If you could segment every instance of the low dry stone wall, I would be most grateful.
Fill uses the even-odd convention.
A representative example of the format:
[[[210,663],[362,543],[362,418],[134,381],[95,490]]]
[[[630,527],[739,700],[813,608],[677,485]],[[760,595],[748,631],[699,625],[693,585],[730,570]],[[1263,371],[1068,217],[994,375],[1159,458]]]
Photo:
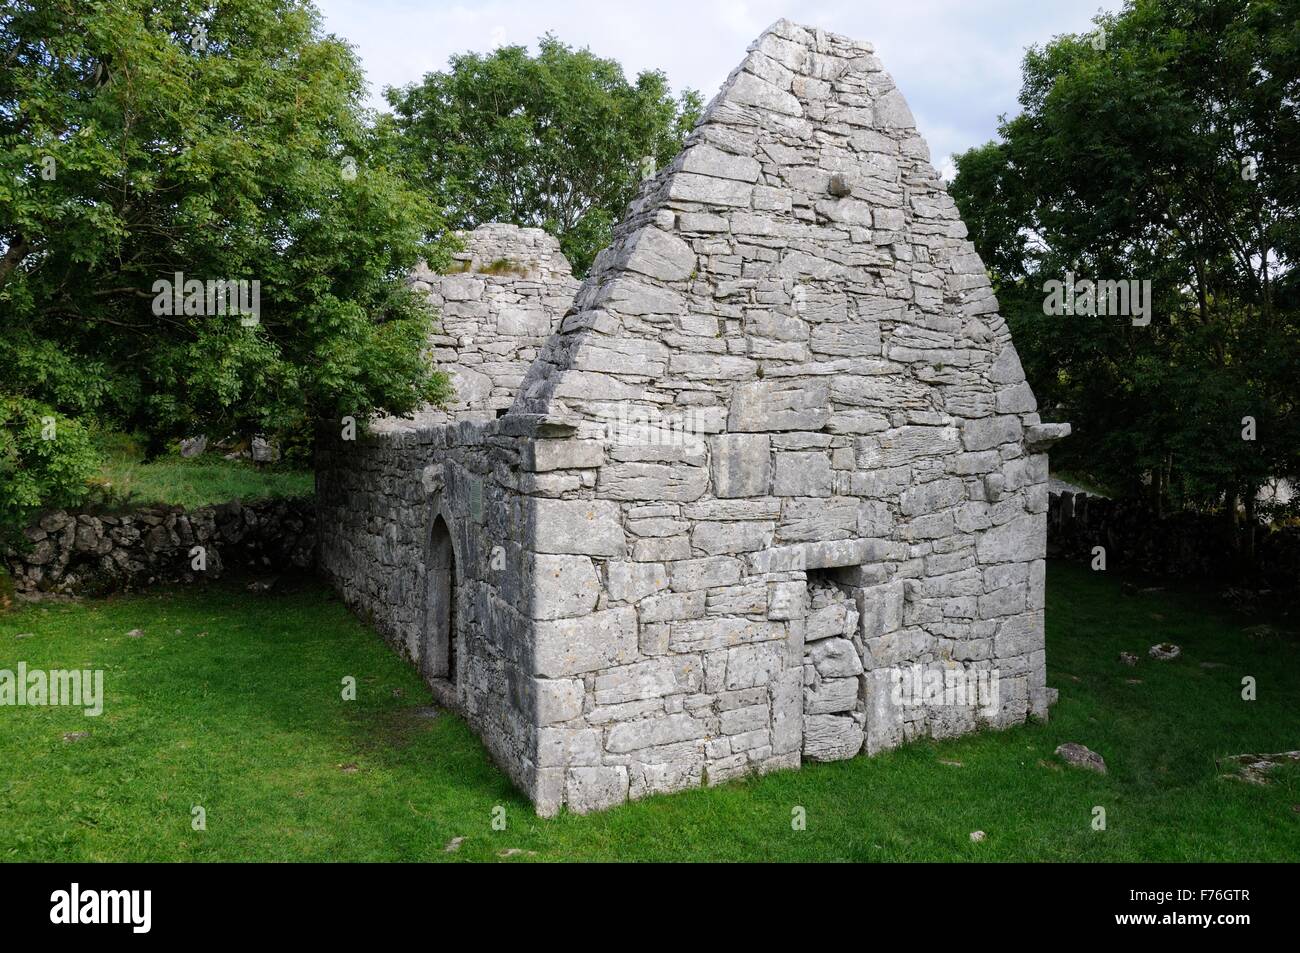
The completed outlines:
[[[1139,501],[1113,500],[1084,494],[1056,493],[1049,495],[1048,522],[1048,557],[1092,562],[1095,547],[1104,547],[1107,569],[1122,569],[1156,576],[1213,580],[1217,582],[1246,584],[1255,589],[1300,590],[1300,527],[1257,527],[1254,561],[1248,557],[1249,546],[1236,546],[1230,528],[1222,516],[1182,513],[1160,518]]]
[[[185,582],[218,578],[230,572],[273,574],[292,569],[310,570],[315,561],[316,527],[314,501],[309,498],[242,503],[234,502],[187,511],[181,507],[157,505],[115,515],[54,511],[46,514],[24,532],[25,544],[6,548],[3,554],[18,593],[49,592],[71,595],[94,595],[139,588],[161,582]]]

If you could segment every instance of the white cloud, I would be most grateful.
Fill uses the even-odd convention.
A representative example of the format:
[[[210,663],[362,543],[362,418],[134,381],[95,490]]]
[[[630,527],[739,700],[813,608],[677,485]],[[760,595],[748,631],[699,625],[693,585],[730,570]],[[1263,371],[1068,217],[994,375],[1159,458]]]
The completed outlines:
[[[630,77],[645,69],[661,69],[675,88],[694,87],[710,98],[764,28],[782,16],[872,42],[909,102],[940,169],[951,155],[994,138],[998,116],[1017,112],[1021,62],[1027,45],[1047,42],[1054,34],[1085,31],[1098,8],[1117,10],[1121,0],[888,0],[804,0],[799,4],[769,0],[662,0],[632,4],[593,0],[556,0],[542,4],[528,0],[317,0],[328,29],[355,44],[371,83],[371,104],[382,108],[382,87],[417,82],[426,72],[445,68],[449,55],[470,50],[486,52],[506,43],[534,46],[537,38],[549,31],[568,43],[620,61]]]

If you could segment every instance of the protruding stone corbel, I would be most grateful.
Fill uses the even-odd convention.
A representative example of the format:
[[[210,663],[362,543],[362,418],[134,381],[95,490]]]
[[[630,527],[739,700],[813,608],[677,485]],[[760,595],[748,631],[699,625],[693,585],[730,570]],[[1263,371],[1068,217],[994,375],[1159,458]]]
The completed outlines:
[[[1040,423],[1028,425],[1025,429],[1025,440],[1027,448],[1034,452],[1041,452],[1045,451],[1058,441],[1070,435],[1072,428],[1070,423]]]

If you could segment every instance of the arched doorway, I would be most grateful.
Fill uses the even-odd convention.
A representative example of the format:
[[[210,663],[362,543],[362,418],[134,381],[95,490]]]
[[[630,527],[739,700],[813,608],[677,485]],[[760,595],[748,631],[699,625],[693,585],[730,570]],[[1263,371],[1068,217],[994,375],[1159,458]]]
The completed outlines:
[[[444,680],[454,684],[457,678],[456,570],[454,549],[451,534],[446,522],[441,515],[436,515],[432,526],[426,568],[425,626],[421,656],[421,668],[426,680]]]

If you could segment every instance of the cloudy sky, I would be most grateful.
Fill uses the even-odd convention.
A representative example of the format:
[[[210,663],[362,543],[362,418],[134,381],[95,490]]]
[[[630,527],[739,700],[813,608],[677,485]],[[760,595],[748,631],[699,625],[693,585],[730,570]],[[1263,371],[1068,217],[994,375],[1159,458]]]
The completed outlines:
[[[382,106],[382,88],[417,81],[427,72],[445,68],[449,55],[469,50],[485,52],[501,45],[522,44],[535,49],[535,40],[549,30],[573,46],[588,46],[597,54],[618,60],[630,76],[648,67],[663,70],[675,90],[694,86],[709,100],[752,42],[771,22],[783,17],[871,42],[907,98],[938,167],[946,171],[948,156],[994,137],[998,116],[1016,113],[1023,49],[1060,33],[1085,31],[1098,10],[1118,10],[1122,0],[799,0],[543,0],[316,0],[329,30],[354,43],[369,76],[373,106]]]

